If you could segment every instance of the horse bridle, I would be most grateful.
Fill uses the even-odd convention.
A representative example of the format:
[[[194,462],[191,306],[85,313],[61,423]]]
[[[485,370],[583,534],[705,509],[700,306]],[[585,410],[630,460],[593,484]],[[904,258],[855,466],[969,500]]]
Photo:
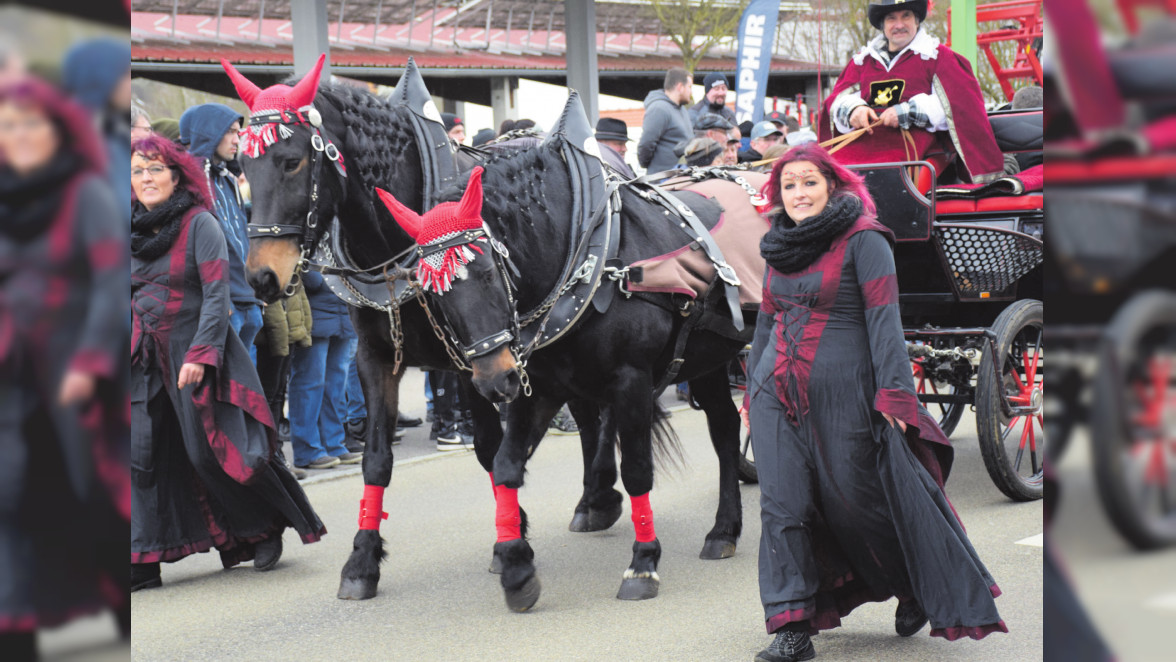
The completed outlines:
[[[472,360],[493,352],[505,345],[509,345],[521,375],[525,376],[525,366],[533,347],[521,348],[517,344],[521,337],[521,327],[515,295],[515,280],[522,276],[513,262],[506,246],[492,235],[488,227],[484,225],[480,228],[468,229],[437,243],[417,247],[419,261],[423,262],[428,256],[458,248],[483,240],[490,245],[495,266],[499,272],[511,313],[511,327],[464,344],[454,330],[447,317],[442,313],[442,325],[448,338],[446,344],[457,350],[450,355],[462,369],[471,369]],[[524,377],[525,390],[529,393],[530,388]],[[429,313],[429,306],[424,307]]]
[[[310,256],[314,253],[316,241],[314,236],[318,223],[319,185],[325,157],[336,165],[342,178],[347,176],[340,162],[342,156],[336,145],[323,135],[321,115],[313,106],[307,106],[292,115],[284,112],[276,112],[251,116],[247,126],[272,123],[277,125],[282,137],[289,137],[293,133],[289,126],[293,124],[308,124],[315,130],[311,137],[311,164],[310,205],[303,225],[277,224],[263,225],[247,224],[247,238],[268,237],[274,238],[295,235],[300,237],[300,254],[291,279],[284,292],[286,296],[292,296],[301,278],[301,273],[308,268]]]

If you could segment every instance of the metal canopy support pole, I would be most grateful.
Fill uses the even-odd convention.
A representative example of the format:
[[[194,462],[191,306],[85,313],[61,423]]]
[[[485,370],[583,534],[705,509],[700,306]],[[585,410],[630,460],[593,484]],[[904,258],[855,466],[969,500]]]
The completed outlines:
[[[260,42],[262,38],[263,30],[263,25],[265,18],[265,0],[261,0],[260,4],[258,25],[258,29],[257,40]]]
[[[433,0],[432,10],[430,16],[431,24],[429,44],[428,46],[430,49],[433,47],[437,28],[436,23],[437,4],[437,0]]]
[[[564,0],[566,57],[568,86],[578,91],[590,123],[595,124],[597,117],[599,82],[597,64],[595,7],[591,0]]]
[[[319,55],[325,53],[327,57],[322,73],[321,81],[330,81],[331,67],[327,11],[326,3],[315,0],[291,0],[291,17],[293,33],[294,71],[299,75],[306,73],[312,68]]]
[[[954,0],[951,4],[951,49],[971,62],[974,71],[977,67],[977,20],[976,16],[977,0]]]
[[[338,42],[342,42],[342,31],[345,11],[346,5],[346,0],[342,0],[340,6],[336,40]]]
[[[490,33],[492,25],[492,18],[493,0],[491,0],[487,8],[485,29],[486,43],[486,48],[489,49],[491,45],[490,38]]]
[[[377,7],[374,26],[372,43],[377,44],[378,35],[380,30],[380,26],[382,9],[382,0],[377,3]],[[410,44],[411,42],[411,30],[410,32]],[[411,20],[410,25],[411,27]]]
[[[492,77],[490,81],[491,105],[493,113],[493,128],[500,127],[505,119],[519,119],[519,113],[518,106],[516,102],[517,91],[519,84],[519,77]]]

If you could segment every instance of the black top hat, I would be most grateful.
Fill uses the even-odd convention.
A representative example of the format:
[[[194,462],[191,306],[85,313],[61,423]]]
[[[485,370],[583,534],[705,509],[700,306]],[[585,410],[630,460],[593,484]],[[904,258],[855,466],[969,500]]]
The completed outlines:
[[[909,10],[915,14],[921,24],[925,19],[928,9],[928,0],[878,0],[868,5],[868,19],[875,29],[883,30],[883,21],[886,15],[894,11]]]
[[[596,129],[595,138],[598,140],[605,140],[626,142],[632,140],[628,137],[627,130],[627,124],[622,120],[617,118],[601,117],[596,124]]]

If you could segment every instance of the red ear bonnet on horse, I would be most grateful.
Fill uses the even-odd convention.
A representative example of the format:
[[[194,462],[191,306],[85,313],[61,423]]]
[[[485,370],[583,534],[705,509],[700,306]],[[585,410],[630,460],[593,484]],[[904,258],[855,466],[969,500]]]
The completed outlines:
[[[317,128],[321,122],[317,111],[312,106],[319,84],[326,55],[321,54],[313,68],[293,87],[282,84],[273,85],[263,90],[246,78],[226,60],[222,59],[221,63],[234,85],[240,98],[251,110],[251,122],[240,131],[242,153],[254,159],[264,154],[266,148],[278,141],[289,137],[293,133],[286,124],[309,124]],[[253,118],[276,115],[280,118],[257,122]]]
[[[448,202],[439,204],[421,217],[406,207],[387,191],[377,188],[376,192],[396,221],[426,251],[418,266],[418,278],[423,286],[439,294],[449,290],[454,280],[459,277],[463,267],[484,251],[475,243],[458,244],[443,251],[427,251],[430,245],[439,244],[469,230],[480,230],[483,226],[481,215],[483,192],[481,181],[483,169],[477,166],[472,172],[467,188],[460,202]],[[480,236],[475,241],[486,241],[485,236]]]

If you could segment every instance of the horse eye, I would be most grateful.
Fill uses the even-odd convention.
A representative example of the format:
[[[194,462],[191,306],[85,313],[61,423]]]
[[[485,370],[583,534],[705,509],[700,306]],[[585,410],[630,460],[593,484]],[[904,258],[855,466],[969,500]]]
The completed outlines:
[[[302,161],[301,159],[287,159],[284,163],[284,169],[286,173],[292,173],[296,171],[300,168]]]

